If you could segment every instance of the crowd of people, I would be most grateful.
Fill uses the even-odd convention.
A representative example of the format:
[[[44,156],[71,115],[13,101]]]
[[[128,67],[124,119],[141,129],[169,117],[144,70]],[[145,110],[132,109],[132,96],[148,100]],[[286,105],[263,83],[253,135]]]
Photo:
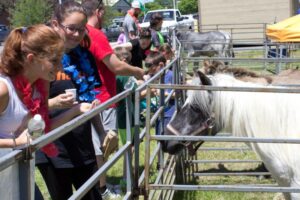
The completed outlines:
[[[76,117],[91,110],[100,104],[105,102],[124,90],[125,85],[131,77],[135,77],[135,87],[160,70],[173,56],[173,52],[169,45],[165,44],[162,36],[159,31],[162,24],[162,16],[154,15],[149,28],[143,29],[139,27],[137,19],[142,10],[140,1],[133,1],[132,6],[125,18],[124,25],[125,43],[112,48],[106,36],[101,30],[102,21],[105,10],[102,1],[94,0],[83,0],[81,4],[72,0],[68,0],[57,6],[53,13],[51,21],[45,25],[41,24],[17,28],[12,31],[6,39],[0,61],[0,156],[12,151],[17,146],[26,144],[32,140],[27,128],[28,121],[36,114],[40,114],[46,123],[45,134]],[[57,140],[36,152],[35,163],[45,182],[49,193],[53,200],[62,200],[67,199],[73,194],[73,188],[78,189],[99,168],[105,163],[109,156],[118,146],[118,137],[124,145],[126,141],[126,127],[125,100],[119,103],[111,105],[97,116],[79,126]],[[100,177],[99,183],[82,199],[118,199],[122,197],[110,188],[109,189],[105,174]],[[8,192],[14,188],[9,186],[10,176],[0,180],[1,190]],[[169,70],[165,77],[165,83],[172,83],[173,72]],[[36,185],[35,194],[35,199],[44,199]],[[167,117],[171,117],[173,107],[172,103],[166,109]],[[65,93],[66,89],[77,89],[76,100],[72,93]],[[158,95],[159,91],[153,90],[153,94]],[[141,97],[146,94],[143,90]]]

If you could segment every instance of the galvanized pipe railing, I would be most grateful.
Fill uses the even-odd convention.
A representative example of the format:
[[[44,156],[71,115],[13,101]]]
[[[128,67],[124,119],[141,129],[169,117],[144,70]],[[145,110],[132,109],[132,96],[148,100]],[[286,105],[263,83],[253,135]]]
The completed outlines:
[[[175,184],[173,185],[155,184],[151,184],[149,188],[152,190],[173,190],[192,191],[196,191],[194,190],[203,191],[216,191],[237,192],[270,192],[274,193],[278,192],[285,193],[283,192],[296,193],[300,193],[300,189],[296,187],[282,187],[270,186],[272,187],[264,186],[256,186],[248,185],[250,186],[236,185],[179,185]]]
[[[139,149],[140,141],[143,140],[144,136],[145,136],[146,128],[144,128],[141,132],[140,129],[140,102],[141,98],[140,95],[141,91],[145,90],[148,84],[155,82],[157,79],[161,78],[166,71],[172,68],[173,69],[173,73],[175,77],[176,83],[180,82],[176,80],[180,77],[175,74],[179,72],[180,53],[181,51],[181,44],[175,35],[175,33],[173,30],[173,47],[176,51],[176,53],[175,58],[162,69],[147,81],[143,84],[138,87],[135,91],[135,100],[134,127],[134,147],[135,151],[134,156],[134,175],[135,173],[133,188],[135,196],[139,195],[141,192],[140,188],[139,188],[141,184],[144,179],[144,172],[140,174],[139,169],[140,160],[139,155]],[[156,113],[154,115],[156,116],[150,121],[151,127],[155,122],[155,121],[162,112],[164,108],[163,105],[171,98],[170,94],[166,99],[166,101],[163,100],[159,102],[161,104]],[[148,107],[151,105],[147,103]]]

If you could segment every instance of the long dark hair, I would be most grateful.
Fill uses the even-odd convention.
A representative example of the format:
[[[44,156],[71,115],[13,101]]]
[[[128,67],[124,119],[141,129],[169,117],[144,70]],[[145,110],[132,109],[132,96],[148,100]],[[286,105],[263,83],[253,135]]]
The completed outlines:
[[[74,12],[78,12],[84,14],[86,17],[87,19],[87,14],[85,10],[81,4],[73,0],[67,0],[69,1],[65,1],[61,4],[58,4],[55,9],[52,19],[56,20],[60,23],[65,20],[66,17],[70,14]]]
[[[56,6],[54,13],[52,17],[52,20],[56,20],[59,23],[63,22],[67,16],[75,12],[82,13],[86,18],[87,21],[88,17],[88,16],[85,9],[84,8],[81,4],[73,0],[67,0],[69,1],[64,1],[63,3]],[[88,49],[91,43],[89,36],[86,33],[85,35],[82,42],[81,43],[82,46]]]
[[[161,14],[157,13],[153,13],[155,14],[151,15],[150,22],[150,27],[152,28],[156,28],[156,26],[163,20],[163,16],[162,18]]]

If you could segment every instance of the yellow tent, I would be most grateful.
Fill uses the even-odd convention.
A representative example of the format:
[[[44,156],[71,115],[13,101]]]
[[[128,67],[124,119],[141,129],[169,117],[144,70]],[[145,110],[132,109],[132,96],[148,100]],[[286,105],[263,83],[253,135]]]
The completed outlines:
[[[266,32],[267,36],[271,39],[280,42],[300,42],[300,15],[296,15],[296,16],[291,17],[275,24],[271,25],[268,26]]]

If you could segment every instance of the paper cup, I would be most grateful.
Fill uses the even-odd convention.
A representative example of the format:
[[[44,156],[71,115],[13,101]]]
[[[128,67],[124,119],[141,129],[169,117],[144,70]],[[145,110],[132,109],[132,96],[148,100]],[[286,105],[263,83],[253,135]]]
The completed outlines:
[[[77,93],[76,89],[66,89],[65,92],[67,93],[71,93],[73,96],[75,102],[77,97]]]

